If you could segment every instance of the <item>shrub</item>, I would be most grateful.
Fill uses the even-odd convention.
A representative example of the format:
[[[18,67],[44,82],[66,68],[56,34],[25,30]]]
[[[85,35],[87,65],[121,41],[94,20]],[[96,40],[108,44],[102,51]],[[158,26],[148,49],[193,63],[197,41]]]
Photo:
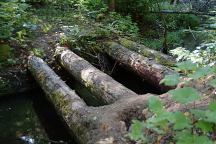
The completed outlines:
[[[0,4],[0,20],[1,18],[0,25],[0,39],[7,39],[11,37],[14,34],[15,28],[21,28],[25,20],[27,13],[25,10],[29,7],[28,5],[24,3],[20,3],[15,0],[9,0],[7,1],[1,1]]]
[[[205,79],[209,75],[215,74],[215,67],[202,67],[200,68],[195,64],[189,61],[185,61],[177,64],[177,69],[184,72],[191,79],[185,82],[186,86],[182,88],[175,89],[168,92],[171,96],[171,100],[178,104],[183,105],[186,109],[183,111],[178,111],[170,112],[165,109],[164,105],[158,97],[153,96],[149,99],[148,104],[148,110],[150,111],[145,111],[145,115],[147,119],[143,121],[134,120],[132,121],[131,130],[128,135],[131,140],[141,143],[166,143],[189,144],[211,144],[215,143],[215,139],[214,139],[216,127],[216,118],[215,120],[216,112],[216,102],[213,100],[211,101],[206,109],[196,109],[195,106],[191,109],[187,109],[187,104],[191,103],[195,103],[195,101],[200,100],[201,96],[197,90],[191,87],[187,86],[187,84],[190,80]],[[169,86],[174,86],[178,84],[180,80],[180,75],[175,74],[166,76],[161,82]],[[208,81],[205,83],[212,88],[216,88],[216,79],[212,79]]]

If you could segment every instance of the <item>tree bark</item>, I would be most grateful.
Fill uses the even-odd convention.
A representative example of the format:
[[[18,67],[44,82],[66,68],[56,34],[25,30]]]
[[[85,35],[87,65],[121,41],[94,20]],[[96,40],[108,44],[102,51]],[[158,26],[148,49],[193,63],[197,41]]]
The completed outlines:
[[[116,10],[116,0],[109,0],[109,9],[112,13],[113,12]]]
[[[97,96],[97,98],[101,100],[101,102],[106,103],[104,104],[109,104],[114,102],[122,97],[131,97],[136,95],[136,93],[123,86],[123,85],[114,80],[113,78],[97,69],[88,62],[74,53],[68,49],[63,47],[57,47],[56,50],[56,54],[61,64],[73,77],[79,81],[88,88],[91,92]]]
[[[29,57],[28,67],[32,74],[43,90],[48,98],[54,105],[56,109],[65,121],[69,127],[71,132],[78,140],[80,144],[125,144],[129,143],[127,138],[125,136],[128,132],[129,126],[132,119],[143,119],[147,117],[142,111],[148,107],[148,100],[153,94],[140,95],[142,96],[134,95],[133,97],[129,97],[125,98],[123,95],[120,99],[114,103],[106,106],[96,107],[91,107],[87,106],[83,100],[61,80],[49,66],[41,59],[34,56]],[[158,96],[164,103],[166,107],[169,111],[173,111],[178,110],[183,108],[183,106],[175,105],[175,103],[170,103],[170,96],[168,93]],[[73,58],[78,59],[77,63],[83,60],[78,57],[71,57],[73,62]],[[66,54],[71,53],[69,50],[62,50]],[[194,104],[191,104],[186,107],[190,106],[194,106]],[[103,91],[107,91],[104,88]],[[65,57],[65,55],[60,56]],[[109,83],[109,81],[104,81],[107,82]]]
[[[125,122],[139,115],[140,116],[143,108],[146,108],[147,104],[147,100],[151,95],[146,95],[133,97],[125,99],[124,98],[113,104],[105,106],[99,107],[88,107],[82,99],[62,81],[48,65],[41,59],[34,56],[30,56],[29,59],[28,67],[34,77],[41,87],[45,93],[50,102],[53,103],[60,116],[62,117],[69,127],[71,131],[71,134],[75,135],[78,140],[80,144],[117,144],[115,143],[122,144],[128,143],[125,137],[126,132],[127,134],[126,122]]]
[[[146,57],[154,59],[157,63],[170,67],[168,66],[174,66],[175,64],[175,59],[170,56],[164,54],[149,48],[145,46],[132,41],[124,38],[120,38],[118,42],[123,46],[131,50],[135,51],[140,54]]]
[[[136,73],[138,75],[149,83],[161,90],[163,92],[165,92],[169,90],[175,88],[173,87],[164,86],[163,84],[160,84],[160,81],[167,75],[176,73],[172,70],[166,67],[155,62],[155,61],[141,55],[135,52],[133,52],[114,42],[106,42],[105,45],[104,51],[110,56],[117,61]]]

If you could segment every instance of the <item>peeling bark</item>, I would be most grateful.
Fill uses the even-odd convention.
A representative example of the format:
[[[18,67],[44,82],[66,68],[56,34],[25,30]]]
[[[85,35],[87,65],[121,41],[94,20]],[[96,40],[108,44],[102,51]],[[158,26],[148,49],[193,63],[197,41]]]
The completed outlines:
[[[124,38],[120,38],[118,41],[121,45],[127,48],[137,52],[138,53],[146,57],[154,59],[157,63],[167,66],[174,66],[175,64],[175,59],[170,56],[164,54],[149,48],[145,46],[132,41]]]
[[[57,47],[56,50],[56,54],[62,66],[72,75],[79,81],[84,85],[103,102],[107,104],[113,103],[114,102],[122,97],[131,97],[136,95],[136,93],[123,86],[123,85],[114,80],[113,78],[97,69],[88,62],[74,53],[68,49],[63,47]]]
[[[149,83],[161,90],[163,92],[165,92],[171,89],[173,89],[173,87],[169,87],[162,85],[164,84],[159,84],[162,79],[163,79],[165,75],[173,74],[176,73],[172,70],[162,65],[155,62],[155,61],[131,51],[118,44],[114,42],[106,42],[105,45],[104,51],[110,56],[117,61],[136,73],[138,75]]]

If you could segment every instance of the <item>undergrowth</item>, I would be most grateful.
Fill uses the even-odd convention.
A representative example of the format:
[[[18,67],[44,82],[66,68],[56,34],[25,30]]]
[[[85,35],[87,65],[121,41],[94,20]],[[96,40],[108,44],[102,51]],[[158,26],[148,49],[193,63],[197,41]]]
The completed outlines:
[[[215,78],[216,68],[207,66],[205,67],[198,67],[197,64],[193,63],[190,61],[186,61],[176,64],[176,70],[183,74],[182,76],[178,75],[180,74],[168,75],[160,82],[168,86],[174,86],[178,84],[183,76],[184,74],[186,81],[184,81],[185,85],[183,88],[174,89],[169,91],[168,94],[171,95],[171,100],[177,104],[175,105],[181,105],[184,107],[184,111],[179,110],[173,111],[167,111],[162,101],[158,97],[154,96],[151,97],[148,102],[148,111],[145,112],[146,119],[144,121],[134,120],[128,135],[130,139],[138,143],[165,143],[188,144],[212,144],[216,142],[216,105],[214,93],[212,99],[207,108],[203,109],[196,108],[196,102],[202,100],[204,96],[200,94],[198,90],[194,88],[189,85],[190,81],[195,80],[204,80],[209,79],[204,84],[210,88],[213,92],[216,87],[216,80]],[[188,104],[193,104],[192,108],[188,108]],[[209,75],[212,75],[210,80]]]

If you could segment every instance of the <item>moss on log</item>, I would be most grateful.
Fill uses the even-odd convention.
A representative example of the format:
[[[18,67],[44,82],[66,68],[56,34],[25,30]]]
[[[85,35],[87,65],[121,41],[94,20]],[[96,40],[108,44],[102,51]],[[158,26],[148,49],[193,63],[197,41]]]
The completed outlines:
[[[78,139],[79,143],[84,144],[100,144],[104,143],[113,144],[117,143],[119,144],[123,144],[127,143],[127,138],[124,137],[127,132],[126,121],[135,117],[141,115],[142,111],[147,105],[147,100],[150,95],[146,95],[140,96],[136,95],[136,97],[130,97],[126,99],[123,97],[119,101],[114,103],[110,105],[99,107],[88,107],[83,100],[78,97],[75,92],[68,87],[55,73],[43,60],[34,56],[30,56],[29,59],[28,67],[32,74],[43,90],[48,98],[54,105],[56,109],[65,121],[69,127],[71,131]]]
[[[173,89],[173,87],[169,87],[165,86],[162,84],[160,84],[160,82],[164,77],[165,75],[174,74],[175,72],[167,67],[164,66],[154,61],[135,52],[131,51],[119,44],[114,42],[107,42],[103,44],[105,44],[104,51],[115,60],[122,64],[128,68],[133,71],[146,81],[159,89],[163,92],[165,92],[171,89]]]
[[[86,141],[86,139],[87,131],[85,126],[82,126],[83,121],[86,114],[86,107],[87,107],[84,101],[72,90],[59,78],[56,74],[43,60],[39,58],[34,56],[30,56],[28,62],[28,68],[34,77],[45,93],[47,97],[55,107],[59,114],[70,127],[72,131],[72,133],[80,137],[78,138],[83,140],[81,141]]]
[[[83,100],[61,80],[49,66],[41,59],[34,56],[30,56],[29,59],[28,67],[32,74],[43,90],[46,94],[48,98],[54,105],[56,109],[63,118],[69,127],[71,131],[76,137],[80,144],[125,144],[130,143],[125,135],[128,133],[128,127],[132,119],[138,119],[146,118],[146,114],[143,114],[143,109],[146,109],[148,106],[148,99],[153,95],[151,94],[141,95],[139,96],[135,94],[131,97],[120,96],[118,101],[112,104],[104,106],[98,107],[91,107],[87,106]],[[182,110],[186,106],[179,105],[171,101],[171,96],[167,93],[158,96],[164,103],[167,109],[170,111]],[[187,108],[194,107],[194,103],[187,105]],[[64,49],[65,55],[72,52]],[[70,58],[78,58],[78,61],[84,61],[78,57],[73,57]],[[106,89],[104,89],[99,92],[104,91],[106,95]],[[104,83],[109,83],[109,81],[104,81]],[[202,106],[208,105],[206,103]],[[84,63],[78,63],[81,65]],[[78,65],[73,65],[76,67]],[[209,91],[205,89],[206,92]],[[112,86],[115,87],[115,85]],[[200,105],[197,106],[200,107]]]
[[[154,50],[147,47],[138,43],[132,41],[124,38],[119,38],[119,41],[118,42],[123,46],[131,50],[135,51],[140,54],[146,57],[154,59],[157,63],[167,66],[174,66],[175,64],[175,59],[170,56],[166,55]]]
[[[62,66],[72,75],[79,81],[84,85],[93,93],[103,102],[109,104],[114,102],[122,97],[131,97],[137,94],[135,93],[113,79],[113,78],[99,70],[92,65],[87,61],[77,55],[68,49],[63,47],[57,47],[56,50],[56,54]]]

